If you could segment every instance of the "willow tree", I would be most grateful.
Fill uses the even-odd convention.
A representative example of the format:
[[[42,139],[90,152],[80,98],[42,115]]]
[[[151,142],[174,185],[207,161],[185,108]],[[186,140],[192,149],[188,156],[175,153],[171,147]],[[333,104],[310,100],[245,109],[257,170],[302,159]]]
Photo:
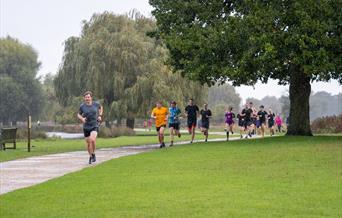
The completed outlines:
[[[163,47],[158,41],[147,36],[146,32],[152,31],[155,27],[154,21],[146,18],[134,12],[127,16],[118,16],[107,12],[102,14],[95,14],[90,20],[83,23],[82,33],[80,37],[72,37],[66,40],[63,61],[55,80],[56,95],[62,104],[67,105],[72,96],[78,96],[86,90],[93,90],[96,96],[102,100],[105,108],[106,120],[116,120],[121,124],[121,119],[126,118],[126,125],[130,127],[134,127],[134,118],[138,116],[144,117],[155,102],[156,96],[154,90],[155,84],[165,84],[164,75],[166,73],[163,63],[164,57],[167,53]],[[177,93],[181,97],[186,84]],[[170,96],[167,88],[162,91]],[[203,86],[196,84],[197,88]]]
[[[170,59],[169,64],[189,78],[210,84],[218,81],[223,83],[227,81],[232,81],[233,85],[253,85],[259,80],[265,84],[270,78],[278,80],[280,85],[289,84],[289,89],[291,105],[288,135],[312,135],[310,127],[309,110],[309,98],[311,90],[310,81],[327,81],[331,79],[337,79],[342,83],[341,58],[341,6],[339,0],[305,1],[290,1],[276,0],[272,1],[256,0],[242,1],[238,0],[210,1],[191,0],[187,1],[150,0],[150,4],[155,8],[152,13],[157,21],[157,29],[154,35],[163,39],[170,51]]]

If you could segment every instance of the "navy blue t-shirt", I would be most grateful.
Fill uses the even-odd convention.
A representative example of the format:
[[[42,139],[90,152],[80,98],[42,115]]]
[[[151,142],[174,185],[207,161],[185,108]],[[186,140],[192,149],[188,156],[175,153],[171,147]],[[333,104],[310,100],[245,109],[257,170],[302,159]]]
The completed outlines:
[[[83,124],[83,128],[89,130],[98,127],[99,125],[97,118],[98,118],[98,113],[100,106],[101,105],[97,102],[93,102],[92,105],[88,105],[84,103],[81,104],[79,110],[79,114],[82,116],[86,118],[86,122]]]
[[[196,121],[197,119],[197,112],[199,112],[199,109],[197,105],[188,105],[187,107],[186,105],[185,111],[187,112],[188,116],[188,121]]]

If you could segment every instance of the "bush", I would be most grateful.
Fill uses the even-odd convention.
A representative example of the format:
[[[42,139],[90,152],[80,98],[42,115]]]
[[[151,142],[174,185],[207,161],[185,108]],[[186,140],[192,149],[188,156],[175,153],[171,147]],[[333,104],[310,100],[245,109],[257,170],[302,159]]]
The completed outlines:
[[[341,114],[337,116],[329,116],[318,118],[313,121],[311,125],[312,131],[315,133],[342,133],[342,114]]]
[[[99,137],[106,138],[116,137],[121,136],[131,136],[135,135],[135,133],[133,129],[126,127],[112,127],[114,128],[101,127],[99,130]]]
[[[31,128],[31,139],[46,139],[47,137],[46,133],[44,131],[38,130],[37,130],[33,128],[32,130]],[[28,137],[28,130],[25,128],[18,128],[17,133],[17,139],[27,139]]]

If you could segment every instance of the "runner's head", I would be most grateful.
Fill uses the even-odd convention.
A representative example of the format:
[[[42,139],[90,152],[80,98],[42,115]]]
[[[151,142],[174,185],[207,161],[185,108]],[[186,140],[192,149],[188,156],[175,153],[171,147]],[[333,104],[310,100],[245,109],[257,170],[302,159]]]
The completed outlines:
[[[193,105],[193,99],[191,99],[193,98],[189,99],[189,105]]]
[[[262,104],[259,108],[261,108],[259,109],[263,111],[264,110],[264,106]]]
[[[206,104],[208,103],[204,103],[204,105],[203,105],[205,110],[207,110],[208,105]]]
[[[171,103],[171,107],[176,107],[176,102],[175,101],[171,101],[170,105]]]
[[[91,91],[86,91],[83,95],[85,103],[87,104],[91,104],[92,102],[92,97],[93,95]]]
[[[161,100],[160,102],[159,100],[156,104],[157,108],[161,108],[162,106]]]
[[[253,102],[249,102],[249,107],[252,108],[253,106]]]

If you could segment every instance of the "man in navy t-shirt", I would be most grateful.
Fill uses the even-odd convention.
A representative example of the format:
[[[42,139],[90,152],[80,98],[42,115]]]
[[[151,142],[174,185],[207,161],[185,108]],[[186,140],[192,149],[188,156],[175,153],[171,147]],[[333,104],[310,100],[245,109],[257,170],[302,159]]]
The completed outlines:
[[[199,111],[199,110],[198,106],[193,103],[193,99],[190,99],[189,101],[189,105],[186,106],[185,111],[187,118],[187,122],[189,133],[190,134],[192,134],[192,138],[191,143],[193,142],[195,134],[195,131],[197,123],[197,119]]]
[[[102,122],[103,108],[98,102],[93,102],[92,96],[92,92],[88,91],[83,94],[84,99],[84,103],[81,104],[79,109],[78,118],[83,124],[83,127],[84,135],[87,145],[87,149],[90,156],[89,159],[89,164],[96,161],[95,151],[97,134],[98,134],[99,122]]]

